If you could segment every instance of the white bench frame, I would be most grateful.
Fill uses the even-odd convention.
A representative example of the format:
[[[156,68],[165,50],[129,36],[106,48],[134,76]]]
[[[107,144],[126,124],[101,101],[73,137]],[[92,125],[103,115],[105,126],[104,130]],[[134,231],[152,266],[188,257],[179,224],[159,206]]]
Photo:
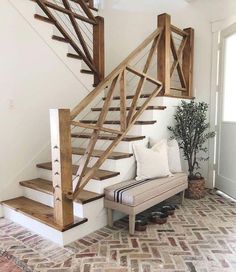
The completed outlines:
[[[142,203],[136,206],[130,206],[123,204],[118,203],[107,199],[104,200],[104,205],[108,210],[108,224],[111,228],[113,225],[113,210],[119,211],[121,212],[129,215],[129,233],[134,236],[135,228],[135,216],[140,213],[155,205],[160,203],[165,200],[177,194],[182,192],[181,201],[182,205],[184,201],[185,191],[187,188],[187,183],[185,183],[181,185],[173,188],[153,198],[149,199]]]

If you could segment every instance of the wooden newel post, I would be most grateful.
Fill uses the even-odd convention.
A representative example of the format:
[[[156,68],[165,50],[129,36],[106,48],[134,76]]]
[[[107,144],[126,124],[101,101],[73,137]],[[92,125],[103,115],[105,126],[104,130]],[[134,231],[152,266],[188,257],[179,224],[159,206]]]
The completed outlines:
[[[62,227],[62,228],[71,224],[74,222],[73,211],[73,201],[66,198],[66,194],[72,191],[72,161],[71,138],[71,118],[69,109],[51,109],[50,112],[51,138],[52,171],[53,190],[54,200],[54,218],[57,224]]]
[[[188,33],[187,41],[183,50],[182,63],[183,68],[183,72],[186,82],[187,95],[190,97],[194,96],[193,95],[193,68],[194,48],[194,29],[192,28],[187,28],[183,30]]]
[[[163,84],[162,94],[170,94],[170,67],[171,65],[170,60],[171,40],[171,19],[170,15],[166,14],[162,14],[158,16],[158,27],[162,27],[163,29],[163,33],[158,46],[157,58],[157,76],[158,80],[162,82]]]
[[[104,79],[105,73],[105,57],[104,38],[104,18],[99,16],[97,16],[96,19],[97,23],[93,28],[93,54],[94,62],[97,72],[98,70],[99,75],[95,75],[94,80],[94,85],[97,86],[100,82],[100,81]]]

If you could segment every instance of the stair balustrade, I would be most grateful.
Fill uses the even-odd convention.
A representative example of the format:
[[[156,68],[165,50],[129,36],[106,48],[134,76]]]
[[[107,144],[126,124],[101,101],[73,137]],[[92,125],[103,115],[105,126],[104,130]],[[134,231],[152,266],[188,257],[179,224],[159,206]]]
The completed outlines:
[[[97,172],[98,170],[117,146],[128,133],[131,128],[148,107],[151,100],[156,97],[162,95],[175,95],[172,91],[178,92],[178,96],[191,97],[192,93],[193,49],[194,30],[190,28],[182,30],[172,25],[171,24],[170,15],[163,14],[158,17],[158,28],[150,35],[116,68],[91,91],[72,111],[59,109],[51,111],[52,158],[53,170],[54,200],[55,218],[59,224],[68,224],[73,218],[73,201],[78,197],[80,193]],[[85,152],[76,163],[79,165],[77,172],[72,179],[71,145],[75,143],[71,141],[71,137],[76,141],[86,137],[85,142],[80,142],[80,146],[85,145]],[[94,151],[98,144],[99,140],[105,137],[111,141],[102,147],[103,153],[99,158],[93,158]],[[86,121],[91,114],[92,122]],[[36,0],[45,8],[41,0]],[[68,218],[64,219],[65,214],[69,214]],[[94,32],[100,32],[99,28]],[[116,116],[117,120],[112,121]],[[87,134],[83,132],[87,130]]]

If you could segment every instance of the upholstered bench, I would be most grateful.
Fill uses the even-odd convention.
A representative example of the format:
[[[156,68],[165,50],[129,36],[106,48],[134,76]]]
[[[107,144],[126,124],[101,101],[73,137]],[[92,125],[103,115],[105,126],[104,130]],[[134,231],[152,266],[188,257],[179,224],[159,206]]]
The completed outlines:
[[[108,222],[109,226],[113,226],[113,210],[119,211],[129,215],[129,231],[132,236],[135,230],[135,215],[165,200],[181,192],[182,192],[182,203],[184,199],[184,192],[188,185],[187,176],[185,173],[178,173],[170,177],[160,178],[149,180],[141,181],[131,180],[119,183],[105,188],[105,206],[108,210]]]

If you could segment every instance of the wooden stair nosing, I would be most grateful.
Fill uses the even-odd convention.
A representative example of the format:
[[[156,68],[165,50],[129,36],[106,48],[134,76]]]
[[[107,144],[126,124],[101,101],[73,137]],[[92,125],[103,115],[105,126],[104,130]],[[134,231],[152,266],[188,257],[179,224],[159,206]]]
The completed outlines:
[[[49,18],[45,16],[37,14],[34,14],[34,18],[41,21],[52,24],[54,24],[54,22]]]
[[[42,223],[57,230],[63,232],[77,226],[82,224],[88,221],[87,218],[83,218],[75,217],[74,219],[74,223],[62,228],[62,227],[57,224],[54,220],[54,210],[53,208],[35,201],[27,198],[25,197],[18,197],[16,198],[4,201],[1,202],[1,204],[16,211],[17,212],[22,213],[22,214]]]
[[[118,152],[112,152],[108,157],[107,159],[116,160],[118,160],[132,157],[134,155],[130,153]],[[82,148],[72,147],[72,154],[77,155],[84,155],[85,153],[85,148]],[[102,150],[94,150],[92,154],[92,157],[96,157],[99,158],[103,156],[104,151]]]
[[[80,72],[86,74],[94,75],[94,72],[90,70],[82,69],[81,68]]]
[[[65,43],[69,43],[69,41],[65,38],[60,36],[54,35],[52,35],[52,39],[57,41]]]
[[[120,141],[124,141],[129,142],[141,140],[145,139],[145,136],[137,136],[127,135]],[[89,133],[72,133],[71,136],[73,138],[78,138],[89,139],[91,138],[91,134]],[[108,134],[99,134],[98,139],[103,140],[113,140],[117,137],[116,135]]]
[[[75,59],[83,60],[82,59],[79,55],[71,53],[67,53],[67,57]]]
[[[141,93],[140,98],[147,98],[152,94],[142,94]],[[133,99],[134,97],[134,95],[128,95],[127,94],[126,99]],[[113,96],[113,100],[120,100],[120,96]],[[107,97],[103,97],[103,100],[107,99],[105,98]]]
[[[53,195],[53,186],[52,181],[47,180],[39,178],[38,178],[30,180],[22,181],[20,183],[21,186],[35,190],[41,192],[48,194]],[[104,197],[104,194],[99,194],[92,192],[84,190],[82,190],[78,198],[74,200],[75,202],[83,204],[83,205],[99,199]]]
[[[144,110],[165,110],[166,108],[166,106],[149,106]],[[120,111],[120,107],[111,107],[110,106],[109,111]],[[101,111],[104,109],[102,108],[93,108],[90,110],[95,111]],[[137,106],[139,107],[136,107],[136,110],[138,110],[142,107]],[[126,109],[127,111],[130,110],[130,107],[127,107]]]
[[[155,97],[168,97],[172,98],[187,99],[195,99],[195,97],[190,97],[182,95],[181,96],[179,95],[172,95],[166,94],[164,95],[158,95]],[[147,98],[152,94],[143,94],[139,97],[142,98]],[[133,99],[134,97],[134,95],[128,95],[127,94],[126,99]],[[120,100],[120,96],[115,96],[114,95],[113,100]],[[103,100],[107,99],[105,98],[107,97],[103,97]]]
[[[111,171],[98,169],[95,173],[93,177],[91,178],[93,179],[101,181],[107,179],[118,176],[120,174],[119,172],[115,172]],[[50,162],[45,162],[47,163],[42,163],[35,165],[39,168],[47,170],[52,170],[52,163]],[[78,165],[72,165],[72,171],[73,175],[76,175],[77,171],[79,167]],[[87,170],[90,170],[89,166]]]
[[[156,123],[157,121],[155,120],[151,120],[153,121],[137,121],[133,124],[136,125],[151,125]],[[104,124],[113,125],[111,124],[116,125],[120,125],[120,120],[108,120],[104,122]],[[81,123],[88,124],[96,124],[97,122],[97,120],[80,120]]]

